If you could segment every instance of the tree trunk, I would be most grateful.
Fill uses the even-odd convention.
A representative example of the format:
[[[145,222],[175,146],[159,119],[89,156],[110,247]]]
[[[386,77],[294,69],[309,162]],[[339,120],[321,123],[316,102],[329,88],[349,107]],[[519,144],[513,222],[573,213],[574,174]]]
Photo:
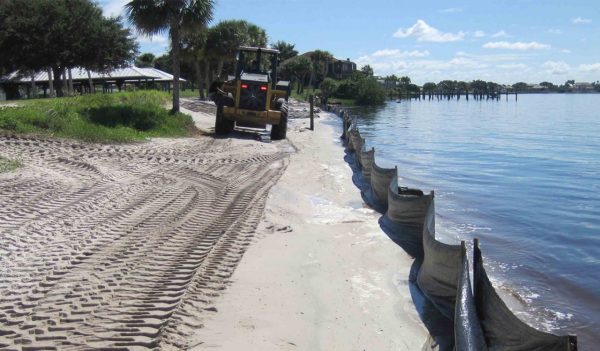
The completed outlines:
[[[199,92],[199,98],[201,99],[205,99],[204,90],[202,75],[201,69],[200,62],[199,60],[194,60],[194,66],[196,71],[198,88]]]
[[[64,96],[63,91],[63,81],[61,77],[62,69],[58,67],[54,67],[52,68],[54,80],[56,87],[56,96],[58,97],[62,97]]]
[[[30,98],[36,98],[37,96],[37,89],[35,81],[35,73],[32,73],[31,76],[31,89]]]
[[[211,83],[209,75],[210,69],[210,61],[209,59],[205,59],[205,80],[207,92],[210,87]]]
[[[61,80],[63,91],[63,96],[69,96],[69,91],[67,75],[66,68],[63,68],[61,71]],[[65,95],[65,91],[66,89],[66,93]]]
[[[74,95],[74,91],[72,75],[71,68],[70,68],[67,70],[68,74],[68,79],[69,91],[69,95],[72,96]]]
[[[171,23],[171,36],[173,68],[173,105],[172,112],[177,114],[180,110],[180,103],[179,99],[180,87],[180,81],[179,83],[180,75],[180,31],[178,18],[172,14]]]
[[[47,68],[47,72],[49,85],[49,95],[51,98],[55,96],[53,80],[52,68]]]
[[[91,94],[95,93],[95,89],[91,75],[90,71],[86,69],[87,74],[88,78],[89,86],[89,90]]]
[[[217,79],[221,79],[222,72],[224,64],[224,57],[220,57],[222,58],[219,58],[217,70]]]

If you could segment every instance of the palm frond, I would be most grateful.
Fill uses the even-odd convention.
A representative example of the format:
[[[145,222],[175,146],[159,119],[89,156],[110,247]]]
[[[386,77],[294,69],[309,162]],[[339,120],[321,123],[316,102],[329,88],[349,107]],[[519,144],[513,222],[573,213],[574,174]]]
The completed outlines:
[[[180,22],[182,28],[188,27],[189,28],[202,28],[207,26],[212,19],[215,0],[185,0],[186,3],[181,12],[181,24]]]
[[[149,35],[147,36],[164,33],[169,30],[170,22],[170,10],[169,1],[153,0],[132,0],[125,5],[125,13],[130,23],[134,25],[140,34]]]

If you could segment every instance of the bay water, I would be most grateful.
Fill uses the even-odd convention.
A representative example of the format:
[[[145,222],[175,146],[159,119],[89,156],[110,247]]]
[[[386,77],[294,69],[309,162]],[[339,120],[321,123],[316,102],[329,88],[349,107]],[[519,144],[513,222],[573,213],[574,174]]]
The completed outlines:
[[[400,185],[435,191],[437,235],[441,241],[458,244],[460,240],[479,238],[488,273],[499,292],[519,302],[511,306],[519,317],[535,327],[560,334],[573,333],[578,334],[580,350],[593,350],[600,342],[600,94],[531,94],[494,100],[428,100],[416,100],[388,103],[383,107],[353,109],[351,113],[358,118],[358,126],[369,147],[376,147],[376,164],[386,167],[398,166]]]

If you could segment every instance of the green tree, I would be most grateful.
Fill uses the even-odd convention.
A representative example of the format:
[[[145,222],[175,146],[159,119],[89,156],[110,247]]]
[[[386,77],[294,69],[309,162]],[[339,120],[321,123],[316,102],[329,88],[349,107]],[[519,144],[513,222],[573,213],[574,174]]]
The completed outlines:
[[[540,83],[539,84],[539,85],[544,87],[550,91],[552,91],[556,90],[557,86],[550,82],[545,81]]]
[[[386,99],[386,93],[384,89],[374,77],[366,77],[359,82],[356,98],[355,99],[357,104],[362,105],[380,105],[384,103]]]
[[[430,82],[428,82],[424,84],[422,88],[424,93],[428,94],[429,95],[433,95],[436,91],[437,87],[436,83]]]
[[[487,89],[488,87],[487,82],[482,80],[474,80],[476,81],[472,81],[470,85],[474,95],[483,95],[488,93]],[[524,82],[525,86],[526,88],[526,85]]]
[[[411,83],[411,79],[407,76],[404,76],[399,78],[399,86],[400,94],[404,94],[405,95],[409,94],[409,87]]]
[[[281,61],[284,61],[298,55],[298,51],[295,50],[295,44],[288,43],[284,41],[278,41],[272,44],[271,43],[271,47],[279,51],[280,53],[279,57]]]
[[[395,75],[390,75],[385,77],[384,78],[384,86],[388,93],[389,98],[391,99],[397,96],[397,88],[399,80],[399,78]]]
[[[156,68],[165,72],[172,74],[173,64],[172,60],[171,55],[167,54],[165,54],[158,57],[154,60],[154,68]]]
[[[308,57],[304,56],[297,56],[293,58],[286,61],[282,66],[282,72],[285,76],[289,77],[292,82],[297,82],[297,93],[299,94],[304,91],[304,85],[306,81],[306,77],[312,72],[313,66],[311,61]]]
[[[327,51],[323,50],[316,50],[310,53],[309,57],[312,64],[312,68],[309,80],[309,86],[313,88],[315,87],[315,83],[319,80],[319,77],[314,77],[319,73],[323,78],[327,75],[328,63],[333,59],[333,55]]]
[[[223,66],[229,65],[231,69],[235,60],[235,54],[240,46],[245,46],[266,47],[267,41],[267,35],[264,29],[254,24],[244,20],[224,20],[209,29],[207,37],[206,48],[206,54],[211,58],[204,62],[210,66],[211,59],[217,62],[216,76],[220,77],[223,73]]]
[[[371,66],[369,65],[365,65],[359,70],[366,76],[373,76],[374,74],[374,72]]]
[[[320,87],[323,98],[324,103],[326,104],[330,96],[334,95],[337,90],[337,85],[338,85],[337,81],[331,78],[325,78],[321,84]]]
[[[143,53],[137,57],[135,61],[135,65],[138,67],[153,67],[154,65],[154,61],[156,58],[154,54],[150,53]]]
[[[205,88],[208,89],[210,82],[206,82],[204,75],[202,71],[204,61],[209,59],[206,50],[207,38],[208,34],[206,30],[190,30],[183,33],[182,38],[182,60],[193,67],[195,78],[197,82],[199,95],[200,99],[205,99]]]
[[[88,0],[2,0],[0,6],[0,67],[32,72],[51,69],[54,77],[59,78],[66,70],[76,67],[101,71],[105,71],[128,64],[135,57],[137,46],[128,29],[122,27],[119,18],[104,18],[98,5]],[[55,86],[59,96],[63,95],[62,80],[56,79]]]
[[[463,81],[458,81],[457,84],[456,89],[457,87],[457,92],[460,96],[460,94],[465,94],[466,96],[469,92],[469,85],[468,83]]]
[[[173,113],[179,112],[180,108],[179,101],[180,81],[180,63],[181,33],[182,29],[195,28],[205,28],[212,17],[214,0],[131,0],[125,7],[129,21],[134,24],[139,32],[145,35],[154,35],[169,32],[171,43],[171,55],[173,63]]]
[[[456,93],[457,89],[457,83],[456,81],[448,80],[443,80],[437,84],[438,89],[442,94],[449,95],[453,95]]]
[[[514,84],[513,83],[512,88],[517,92],[523,92],[528,90],[528,84],[524,82],[518,82]]]

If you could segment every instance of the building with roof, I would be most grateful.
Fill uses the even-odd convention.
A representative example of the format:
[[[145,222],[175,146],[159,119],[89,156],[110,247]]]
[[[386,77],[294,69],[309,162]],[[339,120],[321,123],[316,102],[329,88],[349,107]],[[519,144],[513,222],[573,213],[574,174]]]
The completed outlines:
[[[357,65],[349,59],[343,60],[335,59],[335,57],[332,61],[328,62],[327,75],[332,78],[337,79],[344,79],[350,77],[357,69]]]
[[[138,87],[153,87],[165,90],[170,91],[173,81],[173,76],[170,74],[155,68],[144,68],[133,66],[116,69],[109,72],[98,72],[90,71],[80,68],[76,68],[71,70],[73,86],[73,91],[78,94],[84,94],[93,91],[111,92],[116,90],[120,91],[131,86]],[[45,97],[50,95],[49,88],[49,73],[45,71],[32,74],[27,74],[17,71],[0,78],[0,100],[41,97]],[[185,79],[180,78],[180,82],[186,82]]]
[[[346,60],[342,60],[335,58],[333,58],[326,63],[325,72],[325,76],[339,80],[349,78],[357,69],[357,64],[353,62],[348,58]],[[310,59],[314,52],[315,51],[309,51],[299,55],[306,57]],[[294,59],[296,57],[293,57],[282,62],[283,65],[290,60]]]

